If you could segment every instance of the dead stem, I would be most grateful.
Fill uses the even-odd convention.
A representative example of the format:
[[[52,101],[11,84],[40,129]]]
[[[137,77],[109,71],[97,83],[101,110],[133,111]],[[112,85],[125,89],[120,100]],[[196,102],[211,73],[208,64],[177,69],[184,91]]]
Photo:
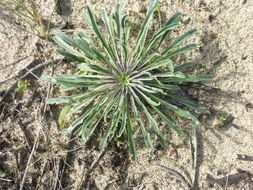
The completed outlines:
[[[31,153],[27,162],[26,168],[21,182],[20,187],[20,188],[18,189],[23,190],[23,188],[25,181],[27,173],[29,169],[29,165],[32,159],[33,155],[35,152],[37,145],[37,144],[39,137],[42,127],[42,125],[39,125],[39,127],[38,131],[36,135],[35,142],[33,145],[33,147]]]
[[[175,170],[171,169],[161,165],[155,165],[156,168],[164,170],[166,172],[171,174],[175,176],[186,186],[187,190],[191,190],[191,186],[189,182],[186,180],[184,176]]]
[[[193,126],[194,136],[194,147],[195,145],[194,150],[193,165],[193,170],[192,183],[191,188],[194,189],[196,185],[197,179],[197,175],[198,159],[198,132],[196,128],[194,127]]]
[[[59,58],[57,59],[45,62],[38,64],[33,68],[29,70],[28,67],[32,65],[36,60],[34,60],[28,64],[25,68],[21,69],[18,73],[2,81],[0,81],[0,85],[5,83],[10,80],[17,78],[19,78],[19,80],[21,80],[25,78],[27,76],[36,70],[41,68],[42,67],[46,66],[50,64],[57,63],[55,62],[60,62],[65,58]],[[28,72],[25,72],[26,71]],[[26,74],[23,74],[24,73]]]
[[[89,183],[90,182],[88,182],[92,172],[95,168],[99,162],[101,158],[102,158],[106,151],[106,147],[103,151],[101,151],[97,158],[93,161],[90,167],[86,172],[85,174],[85,170],[83,170],[82,177],[81,176],[81,181],[77,189],[77,190],[81,190],[84,185],[85,185],[84,189],[88,189]]]

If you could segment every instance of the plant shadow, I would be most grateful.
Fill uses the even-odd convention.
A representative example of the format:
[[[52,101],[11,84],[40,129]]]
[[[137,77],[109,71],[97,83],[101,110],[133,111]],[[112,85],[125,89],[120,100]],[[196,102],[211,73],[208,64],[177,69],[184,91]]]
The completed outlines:
[[[59,0],[56,6],[56,10],[57,14],[61,16],[65,16],[66,17],[71,15],[73,11],[72,8],[72,4],[71,0],[65,0],[63,1]]]
[[[223,67],[229,67],[225,64],[228,62],[227,55],[224,50],[220,46],[219,41],[216,39],[217,35],[212,31],[205,30],[201,38],[201,42],[204,44],[199,49],[200,54],[196,61],[200,63],[204,66],[203,74],[207,74],[213,76],[214,80],[207,83],[199,83],[186,85],[184,89],[189,97],[194,100],[198,102],[199,101],[205,106],[207,106],[210,112],[199,116],[200,121],[205,125],[205,130],[210,130],[213,135],[217,137],[218,141],[222,142],[224,137],[232,140],[236,144],[241,143],[236,139],[231,137],[226,131],[233,127],[240,131],[246,130],[242,126],[238,126],[233,123],[234,119],[237,119],[231,113],[227,113],[222,110],[217,108],[224,104],[238,103],[245,107],[249,104],[249,100],[242,97],[243,93],[246,93],[242,90],[223,90],[215,85],[224,81],[234,80],[235,75],[240,77],[245,75],[247,73],[238,73],[236,69],[228,68],[233,71],[221,76],[219,70]],[[199,156],[199,165],[201,165],[203,158],[206,154],[201,141],[209,140],[200,135]],[[213,126],[215,120],[220,120],[223,116],[223,121],[218,125]],[[212,146],[215,152],[216,148],[212,145],[212,142],[207,142],[208,146]],[[199,166],[198,168],[197,177],[199,173]],[[252,137],[253,137],[252,131],[250,132]],[[197,98],[201,96],[201,100]],[[200,189],[197,186],[196,189]]]

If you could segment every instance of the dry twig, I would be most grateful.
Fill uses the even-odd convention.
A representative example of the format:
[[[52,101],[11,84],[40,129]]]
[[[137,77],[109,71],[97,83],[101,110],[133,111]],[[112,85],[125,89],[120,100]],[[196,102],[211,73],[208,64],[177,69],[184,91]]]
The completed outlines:
[[[0,81],[0,85],[7,82],[8,81],[14,79],[19,78],[19,80],[23,79],[30,74],[36,70],[40,68],[56,62],[58,62],[62,60],[63,60],[63,58],[59,58],[59,59],[54,60],[41,63],[37,65],[31,69],[28,69],[31,65],[38,61],[39,60],[34,60],[30,62],[30,63],[26,65],[26,67],[22,69],[16,74],[2,81]]]
[[[250,156],[241,154],[237,154],[237,158],[238,160],[247,161],[253,161],[253,156]]]
[[[198,167],[198,132],[196,128],[194,128],[194,145],[193,162],[193,169],[192,184],[190,184],[182,174],[175,170],[168,168],[164,166],[158,165],[154,166],[165,171],[175,176],[185,185],[188,190],[194,190],[196,186],[197,181]]]
[[[24,56],[26,57],[21,58],[16,61],[13,62],[13,63],[5,65],[1,67],[1,71],[3,69],[5,69],[18,63],[26,59],[27,57],[28,59],[28,56]]]
[[[36,188],[36,190],[40,188],[40,184],[43,176],[45,172],[47,164],[47,162],[44,162],[41,170],[41,176],[40,174],[35,190]]]
[[[195,146],[194,151],[193,166],[193,170],[192,183],[191,188],[194,189],[196,185],[197,179],[197,175],[198,159],[198,132],[194,126],[193,132],[194,130],[194,144]]]
[[[175,176],[184,184],[185,184],[186,188],[189,190],[191,190],[191,186],[189,182],[186,180],[184,176],[175,170],[168,168],[164,166],[159,165],[155,165],[155,167],[163,170]]]
[[[60,170],[61,160],[59,158],[55,158],[58,159],[56,161],[57,163],[53,165],[56,165],[55,170],[56,175],[54,185],[52,189],[55,190],[56,190],[59,185],[59,189],[63,190],[63,188],[61,184],[61,179],[59,178]]]
[[[249,173],[244,171],[240,171],[240,172],[230,175],[217,179],[213,178],[211,175],[207,175],[206,181],[208,181],[210,183],[214,184],[218,184],[220,186],[226,188],[224,187],[230,186],[234,184],[240,183],[239,182],[239,181],[247,178],[251,176],[253,176]]]
[[[144,184],[143,186],[142,184],[141,187],[137,190],[144,190],[145,188]]]
[[[29,167],[29,165],[30,163],[34,153],[35,153],[35,150],[37,146],[37,144],[39,137],[42,127],[41,124],[36,135],[35,142],[32,149],[31,153],[27,162],[26,168],[20,185],[20,190],[23,190],[23,185],[24,187],[25,180]]]
[[[106,148],[102,151],[101,151],[97,158],[93,161],[90,167],[86,172],[86,174],[83,169],[83,172],[82,176],[81,181],[77,189],[78,190],[83,189],[81,188],[85,185],[84,189],[88,189],[89,183],[90,182],[88,182],[92,172],[95,168],[104,154],[105,154],[106,150]]]
[[[0,178],[0,181],[12,182],[12,180],[3,178]]]
[[[34,60],[28,64],[25,68],[21,69],[17,74],[3,81],[0,81],[0,85],[8,81],[8,80],[15,79],[21,80],[28,76],[28,75],[41,68],[50,64],[51,64],[62,61],[65,58],[58,58],[60,59],[51,60],[53,61],[44,62],[35,66],[34,68],[30,69],[27,68],[30,67],[35,61],[39,61],[38,60]],[[3,100],[4,100],[6,96],[10,94],[11,91],[15,90],[18,81],[17,81],[10,87],[12,88],[10,88],[5,92],[0,101],[1,104]],[[24,73],[26,74],[23,74]]]
[[[25,139],[25,141],[30,151],[32,150],[32,144],[28,135],[25,129],[24,125],[20,119],[19,118],[18,124],[22,132]]]

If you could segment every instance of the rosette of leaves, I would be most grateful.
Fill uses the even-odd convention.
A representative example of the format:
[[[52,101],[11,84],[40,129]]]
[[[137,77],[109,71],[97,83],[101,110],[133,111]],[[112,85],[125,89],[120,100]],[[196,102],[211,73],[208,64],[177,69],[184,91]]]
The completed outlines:
[[[180,71],[187,67],[195,64],[194,62],[186,63],[176,66],[174,66],[171,58],[186,51],[196,48],[196,44],[190,44],[185,46],[181,44],[195,32],[195,30],[191,30],[168,44],[165,49],[160,50],[160,46],[164,43],[167,36],[173,29],[179,26],[179,19],[181,15],[177,13],[170,18],[163,26],[148,39],[148,29],[154,13],[158,6],[157,1],[151,0],[144,20],[140,27],[139,32],[134,44],[130,43],[129,37],[131,33],[131,26],[127,26],[127,16],[121,14],[121,6],[117,5],[113,16],[108,16],[106,10],[102,8],[102,19],[104,23],[104,27],[99,27],[94,14],[90,6],[86,6],[87,11],[85,16],[88,23],[94,33],[93,38],[89,37],[86,32],[78,32],[70,36],[58,30],[55,30],[53,40],[63,49],[57,49],[58,53],[77,62],[81,63],[78,65],[79,73],[71,75],[63,75],[55,77],[45,77],[45,80],[53,83],[62,85],[61,90],[65,91],[77,89],[81,89],[81,93],[62,97],[48,99],[48,104],[56,104],[67,103],[67,108],[65,107],[64,113],[71,115],[81,110],[81,115],[63,131],[81,136],[84,143],[88,141],[101,122],[104,122],[103,133],[99,145],[101,150],[105,148],[108,142],[111,138],[126,135],[132,159],[136,159],[136,150],[135,133],[139,128],[143,136],[147,147],[152,148],[154,143],[151,137],[151,132],[155,133],[161,145],[166,146],[167,142],[161,131],[157,121],[152,117],[152,112],[156,112],[158,116],[166,122],[169,128],[173,129],[180,135],[185,136],[184,130],[176,124],[175,118],[180,117],[192,120],[196,127],[200,126],[198,119],[188,111],[177,106],[172,103],[176,101],[183,106],[199,112],[205,111],[195,103],[179,95],[180,83],[185,82],[197,82],[211,79],[209,76],[194,76]],[[167,110],[174,114],[167,114]]]

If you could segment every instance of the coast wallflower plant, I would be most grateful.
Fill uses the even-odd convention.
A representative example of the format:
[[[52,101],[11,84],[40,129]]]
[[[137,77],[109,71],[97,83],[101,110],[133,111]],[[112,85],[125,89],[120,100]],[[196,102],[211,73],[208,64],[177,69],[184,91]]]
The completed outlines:
[[[136,144],[134,136],[135,132],[139,127],[147,147],[153,148],[154,142],[151,136],[151,132],[155,133],[161,145],[166,146],[167,142],[161,131],[161,128],[153,117],[150,111],[158,113],[156,114],[167,123],[168,127],[175,131],[182,136],[186,135],[183,128],[179,127],[175,119],[177,117],[187,118],[193,122],[196,127],[200,126],[198,119],[188,111],[177,106],[172,103],[176,101],[183,106],[199,112],[206,111],[193,102],[179,95],[180,87],[180,83],[191,82],[196,82],[210,80],[210,76],[195,76],[182,72],[181,70],[197,63],[191,62],[175,66],[170,58],[183,53],[196,47],[196,44],[182,45],[183,42],[195,33],[195,30],[191,30],[167,44],[164,45],[166,37],[175,28],[179,26],[179,19],[181,15],[178,13],[174,15],[157,31],[147,40],[148,31],[154,12],[158,9],[158,4],[156,0],[150,0],[145,19],[141,25],[138,35],[134,42],[130,42],[131,30],[131,26],[127,25],[127,15],[121,15],[121,6],[117,5],[113,16],[108,16],[106,10],[102,8],[102,19],[105,27],[99,27],[93,12],[91,6],[86,6],[87,11],[85,17],[87,22],[93,31],[92,39],[86,32],[77,32],[72,35],[68,35],[58,30],[54,30],[54,41],[62,48],[57,50],[58,53],[79,63],[78,68],[81,71],[72,75],[63,75],[55,77],[44,77],[47,81],[61,85],[61,90],[66,91],[79,92],[73,95],[49,99],[48,104],[60,104],[65,103],[68,105],[63,112],[71,115],[81,110],[80,116],[69,125],[64,131],[69,133],[74,132],[74,134],[81,136],[84,143],[88,141],[96,129],[104,131],[99,145],[101,150],[105,148],[108,142],[111,138],[126,135],[128,140],[129,149],[133,159],[137,159],[136,148]],[[161,45],[166,47],[161,51]]]

